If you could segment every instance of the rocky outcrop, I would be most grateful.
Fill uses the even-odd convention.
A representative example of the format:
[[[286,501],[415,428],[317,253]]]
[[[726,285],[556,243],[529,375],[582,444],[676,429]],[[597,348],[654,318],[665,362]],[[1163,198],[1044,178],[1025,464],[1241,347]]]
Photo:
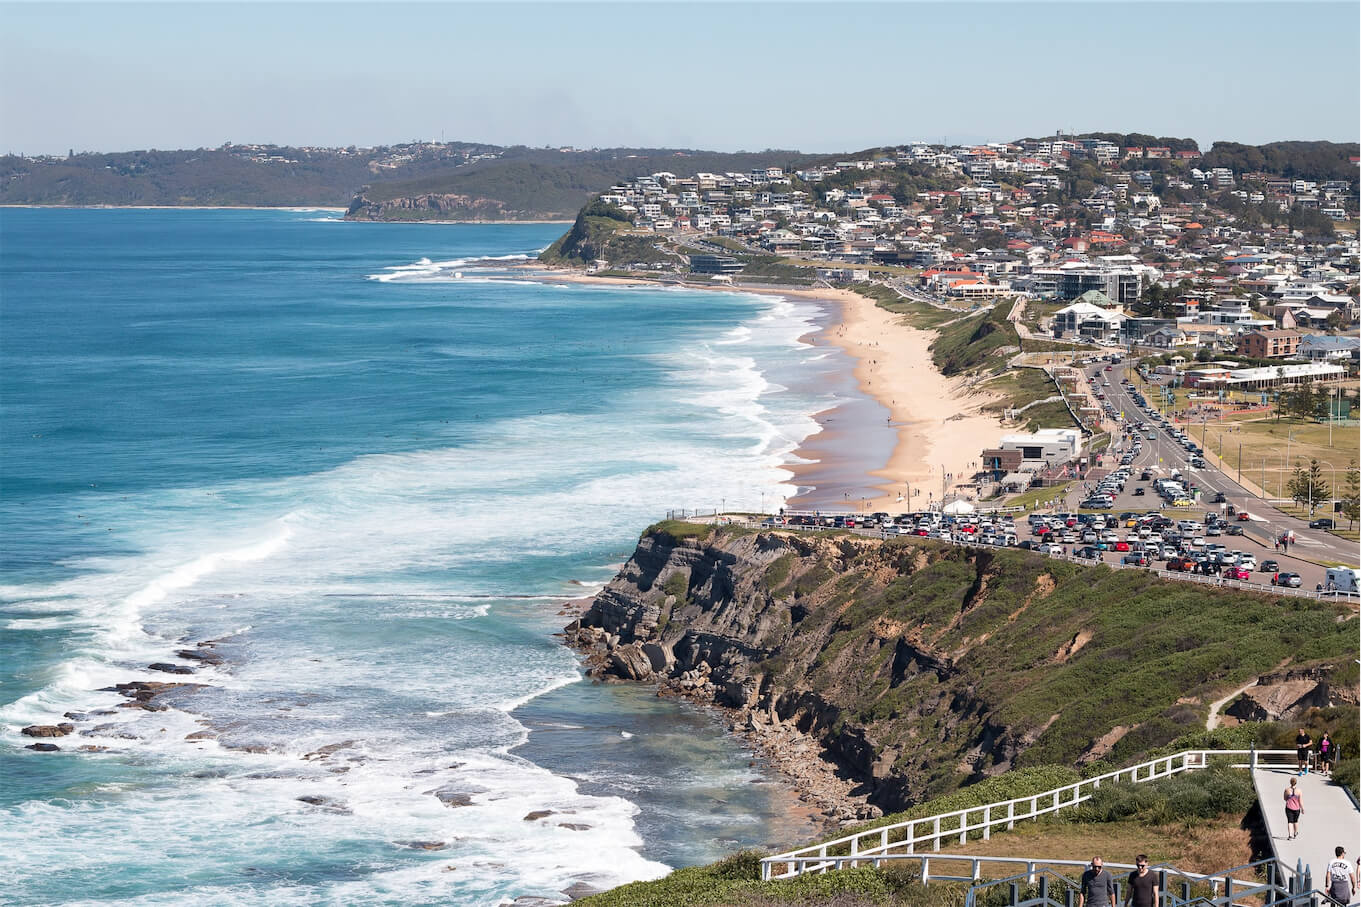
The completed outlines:
[[[49,738],[65,736],[74,732],[75,728],[74,724],[66,722],[55,725],[33,725],[24,727],[21,732],[25,736],[40,738]]]
[[[951,547],[912,539],[881,540],[845,535],[714,529],[661,523],[642,536],[632,557],[565,634],[595,678],[658,683],[661,692],[716,706],[834,820],[899,809],[967,783],[1026,765],[1132,761],[1148,749],[1203,726],[1205,704],[1227,685],[1291,660],[1278,623],[1290,620],[1271,596],[1175,584],[1145,573],[1078,566],[1021,551]],[[1274,715],[1340,698],[1322,690],[1319,679],[1287,678],[1265,711]],[[1318,626],[1338,627],[1336,649],[1350,650],[1356,625],[1319,607]]]
[[[448,193],[429,193],[420,195],[373,202],[361,194],[354,198],[345,216],[349,220],[384,221],[437,220],[480,220],[493,221],[525,219],[529,214],[509,209],[505,202],[495,199]]]
[[[1345,687],[1335,688],[1331,681],[1337,666],[1325,665],[1270,673],[1260,677],[1256,685],[1244,691],[1224,712],[1240,720],[1296,722],[1311,708],[1357,704],[1355,691]]]

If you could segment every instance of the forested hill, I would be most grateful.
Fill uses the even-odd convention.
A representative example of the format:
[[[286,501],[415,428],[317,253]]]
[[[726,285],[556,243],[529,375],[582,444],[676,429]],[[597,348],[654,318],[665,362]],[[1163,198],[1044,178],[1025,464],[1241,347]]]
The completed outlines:
[[[482,144],[421,142],[367,149],[305,148],[265,145],[225,145],[216,149],[154,150],[34,157],[0,156],[0,204],[95,206],[314,206],[351,207],[356,218],[383,219],[485,218],[490,219],[570,219],[591,197],[622,179],[662,170],[688,175],[701,171],[747,170],[759,166],[799,166],[813,158],[795,152],[773,151],[732,154],[671,149],[569,149],[506,147]]]
[[[1323,141],[1287,141],[1255,146],[1229,142],[1216,142],[1200,163],[1201,167],[1227,167],[1236,172],[1260,172],[1283,177],[1316,180],[1344,180],[1356,183],[1358,171],[1357,157],[1361,152],[1361,146],[1356,143],[1338,143]]]
[[[407,180],[375,182],[354,199],[349,216],[356,219],[397,220],[442,219],[572,219],[591,197],[622,181],[661,171],[689,177],[699,172],[745,172],[757,167],[797,168],[819,158],[791,151],[766,151],[755,153],[728,153],[667,149],[611,149],[571,152],[536,149],[508,149],[501,157]]]

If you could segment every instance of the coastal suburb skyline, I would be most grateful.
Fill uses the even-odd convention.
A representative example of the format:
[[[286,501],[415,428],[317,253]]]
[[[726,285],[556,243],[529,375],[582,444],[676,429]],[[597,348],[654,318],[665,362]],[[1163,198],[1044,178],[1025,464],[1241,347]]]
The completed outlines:
[[[728,151],[780,148],[821,154],[909,142],[968,143],[1072,132],[1115,131],[1194,138],[1206,149],[1215,141],[1357,140],[1361,102],[1356,66],[1360,14],[1357,3],[752,3],[256,3],[0,3],[9,38],[0,68],[0,152],[22,154],[216,147],[226,142],[324,146],[385,145],[421,140],[536,146],[693,148]]]

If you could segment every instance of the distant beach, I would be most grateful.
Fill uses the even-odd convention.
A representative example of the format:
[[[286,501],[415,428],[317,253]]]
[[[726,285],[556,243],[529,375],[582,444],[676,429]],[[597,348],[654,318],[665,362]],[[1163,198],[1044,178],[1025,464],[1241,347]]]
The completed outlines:
[[[789,501],[790,508],[855,509],[894,512],[919,509],[964,485],[977,470],[983,448],[995,445],[1004,429],[999,418],[981,410],[992,398],[971,389],[969,377],[947,378],[933,366],[929,347],[936,333],[910,326],[904,317],[880,308],[873,299],[849,290],[832,288],[798,289],[681,283],[668,285],[711,291],[749,293],[816,300],[832,304],[838,315],[808,341],[835,345],[855,360],[854,377],[859,390],[886,410],[885,425],[870,424],[867,408],[848,404],[815,414],[821,430],[807,438],[792,454],[795,483],[805,490]],[[528,264],[520,267],[536,279],[562,283],[610,284],[628,286],[662,286],[638,279],[593,276],[580,272]],[[868,435],[890,429],[894,432],[891,455],[866,478],[860,475]],[[868,484],[872,493],[863,495],[847,489],[863,489]]]

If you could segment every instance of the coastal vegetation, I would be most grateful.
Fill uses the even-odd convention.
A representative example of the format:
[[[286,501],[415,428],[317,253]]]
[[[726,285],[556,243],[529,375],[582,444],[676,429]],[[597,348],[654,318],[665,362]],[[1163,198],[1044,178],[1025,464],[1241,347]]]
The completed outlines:
[[[1345,604],[1177,583],[1147,573],[1052,560],[1019,550],[957,548],[919,539],[874,540],[843,533],[758,532],[695,524],[665,523],[649,528],[633,557],[574,629],[577,643],[618,638],[594,662],[594,672],[661,682],[662,688],[723,706],[759,741],[768,721],[800,730],[855,779],[886,815],[830,836],[1029,795],[1182,749],[1286,748],[1301,724],[1317,738],[1326,729],[1348,755],[1358,751],[1356,613]],[[1024,836],[1024,853],[1079,859],[1073,841],[1154,839],[1147,849],[1186,868],[1210,871],[1249,861],[1254,798],[1245,773],[1218,768],[1150,784],[1110,784],[1086,805],[1005,834],[995,831],[990,853],[1012,835]],[[928,900],[910,873],[864,868],[787,882],[760,882],[757,856],[740,854],[712,866],[681,870],[659,881],[626,886],[584,901],[589,905],[951,903],[963,891],[932,884]],[[1257,677],[1258,700],[1244,693],[1225,709],[1230,716],[1250,716],[1277,679],[1316,685],[1279,721],[1247,721],[1206,731],[1209,701]],[[645,643],[668,658],[666,666],[630,674],[631,651]],[[1337,767],[1337,776],[1357,784],[1355,757]],[[1213,844],[1187,845],[1191,824]],[[1344,707],[1318,707],[1331,696]]]

